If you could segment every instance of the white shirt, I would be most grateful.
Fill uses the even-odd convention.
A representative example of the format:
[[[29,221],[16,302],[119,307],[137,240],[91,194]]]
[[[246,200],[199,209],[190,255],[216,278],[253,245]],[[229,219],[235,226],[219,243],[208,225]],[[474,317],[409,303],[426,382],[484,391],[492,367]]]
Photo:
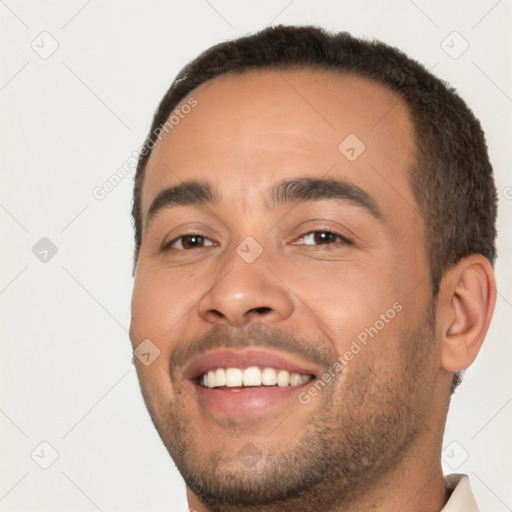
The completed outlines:
[[[479,512],[479,510],[470,487],[468,475],[452,474],[445,477],[445,484],[448,490],[452,491],[449,500],[440,512]]]

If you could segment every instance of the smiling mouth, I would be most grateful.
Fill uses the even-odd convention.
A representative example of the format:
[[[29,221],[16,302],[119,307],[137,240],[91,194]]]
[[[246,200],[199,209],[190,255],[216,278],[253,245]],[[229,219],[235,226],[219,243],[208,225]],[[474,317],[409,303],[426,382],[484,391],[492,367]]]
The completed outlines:
[[[203,352],[191,360],[183,369],[183,376],[190,387],[191,396],[196,396],[201,410],[205,410],[219,419],[223,417],[237,418],[242,421],[246,417],[263,414],[281,414],[297,406],[297,396],[306,386],[311,386],[323,369],[321,366],[301,356],[263,349],[258,347],[247,347],[241,350],[233,349],[220,349]]]
[[[208,389],[239,391],[260,388],[268,388],[277,387],[281,388],[290,387],[296,387],[304,384],[314,379],[314,375],[292,372],[282,369],[278,369],[269,367],[250,366],[246,368],[233,368],[235,367],[211,369],[205,372],[197,378],[197,383],[200,387]]]

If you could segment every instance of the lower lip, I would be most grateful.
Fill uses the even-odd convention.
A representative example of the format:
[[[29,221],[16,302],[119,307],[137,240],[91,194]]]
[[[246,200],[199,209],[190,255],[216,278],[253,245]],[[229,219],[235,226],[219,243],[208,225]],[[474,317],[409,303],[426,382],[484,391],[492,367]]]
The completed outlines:
[[[314,380],[296,386],[279,387],[277,386],[247,388],[236,391],[228,389],[215,389],[205,388],[193,383],[201,405],[211,412],[216,414],[238,416],[247,416],[260,413],[264,413],[293,400],[299,406],[298,395],[306,387],[311,386]]]

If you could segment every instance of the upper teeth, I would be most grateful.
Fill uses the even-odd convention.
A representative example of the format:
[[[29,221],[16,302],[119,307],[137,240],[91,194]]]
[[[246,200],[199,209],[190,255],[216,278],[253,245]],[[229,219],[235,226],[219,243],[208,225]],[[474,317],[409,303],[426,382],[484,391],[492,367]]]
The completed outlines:
[[[252,386],[276,386],[282,387],[299,385],[309,381],[312,377],[309,375],[304,375],[297,373],[291,373],[285,370],[278,370],[271,368],[265,368],[262,370],[258,367],[252,366],[245,369],[232,368],[211,370],[201,376],[200,381],[204,387],[211,388],[225,386],[229,387]]]

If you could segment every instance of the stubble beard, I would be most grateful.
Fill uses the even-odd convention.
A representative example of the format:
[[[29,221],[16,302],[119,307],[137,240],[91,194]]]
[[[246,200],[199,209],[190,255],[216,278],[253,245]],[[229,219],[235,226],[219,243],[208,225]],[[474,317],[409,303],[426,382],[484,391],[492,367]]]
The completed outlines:
[[[370,366],[352,367],[352,371],[341,374],[308,405],[301,405],[297,400],[297,408],[314,407],[310,422],[296,432],[293,411],[277,429],[285,429],[296,441],[293,448],[286,451],[273,452],[265,448],[263,441],[250,441],[236,455],[219,452],[202,453],[201,440],[191,434],[191,420],[183,412],[183,402],[193,400],[186,392],[178,391],[173,402],[163,409],[165,413],[156,413],[157,398],[143,388],[144,398],[156,429],[190,490],[208,510],[226,512],[247,510],[265,512],[334,510],[354,503],[385,474],[393,469],[422,429],[426,413],[418,404],[424,403],[421,378],[428,364],[434,331],[435,320],[430,306],[423,323],[411,333],[402,333],[404,353],[399,367],[385,373]],[[371,341],[385,343],[384,337]],[[279,346],[279,335],[275,344]]]

